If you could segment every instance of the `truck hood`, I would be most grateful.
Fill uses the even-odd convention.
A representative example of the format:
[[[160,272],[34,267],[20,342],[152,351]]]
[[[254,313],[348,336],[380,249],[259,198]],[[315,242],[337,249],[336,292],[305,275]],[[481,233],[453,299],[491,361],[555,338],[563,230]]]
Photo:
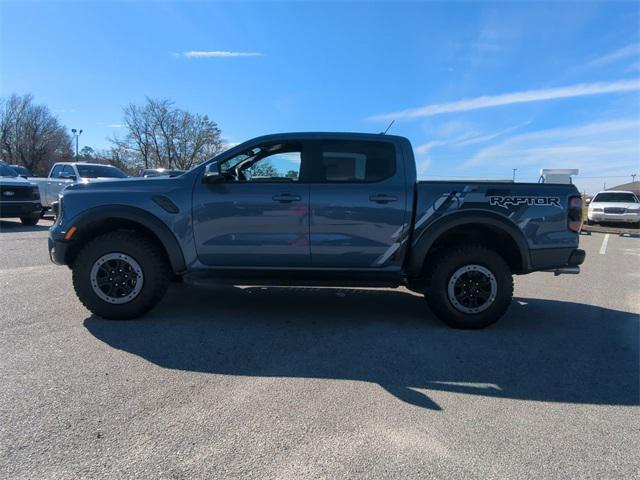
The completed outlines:
[[[598,208],[640,208],[640,204],[632,202],[593,202],[589,204],[589,209]]]
[[[158,188],[169,187],[175,185],[175,178],[165,177],[156,177],[148,178],[134,177],[132,178],[125,178],[121,179],[107,178],[84,179],[78,183],[68,186],[64,191],[88,191],[111,190],[121,189],[126,190],[136,190],[140,189],[149,190],[154,190]]]
[[[128,179],[124,178],[103,177],[99,177],[91,178],[81,177],[79,181],[76,183],[85,183],[106,182],[119,182]]]
[[[0,177],[0,184],[4,186],[36,186],[35,184],[21,177]]]

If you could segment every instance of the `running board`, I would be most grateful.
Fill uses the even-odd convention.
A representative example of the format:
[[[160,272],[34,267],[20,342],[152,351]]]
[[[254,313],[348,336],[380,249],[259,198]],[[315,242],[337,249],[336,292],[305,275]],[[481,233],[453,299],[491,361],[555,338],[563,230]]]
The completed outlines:
[[[570,267],[565,267],[548,270],[545,271],[549,272],[553,272],[555,277],[556,276],[564,274],[579,274],[580,272],[580,267],[578,266],[572,266]]]

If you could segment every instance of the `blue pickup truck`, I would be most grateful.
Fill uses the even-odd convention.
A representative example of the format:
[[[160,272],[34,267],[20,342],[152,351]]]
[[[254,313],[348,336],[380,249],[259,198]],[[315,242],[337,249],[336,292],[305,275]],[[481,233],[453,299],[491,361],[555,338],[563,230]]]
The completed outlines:
[[[498,320],[509,307],[513,292],[512,276],[537,271],[577,274],[586,254],[578,246],[583,200],[574,185],[469,181],[418,181],[411,142],[400,136],[348,133],[288,133],[259,137],[237,146],[175,178],[130,179],[73,185],[65,189],[60,199],[57,221],[50,231],[49,250],[53,262],[71,267],[75,292],[86,307],[96,315],[111,319],[128,319],[142,316],[159,302],[173,277],[189,274],[205,276],[233,284],[310,285],[386,287],[405,287],[423,293],[432,312],[449,325],[458,328],[482,328]]]

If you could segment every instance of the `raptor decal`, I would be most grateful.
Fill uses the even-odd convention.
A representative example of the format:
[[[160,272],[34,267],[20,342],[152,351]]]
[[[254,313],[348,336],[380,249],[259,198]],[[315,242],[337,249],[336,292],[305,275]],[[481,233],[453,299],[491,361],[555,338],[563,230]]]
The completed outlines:
[[[512,206],[528,205],[529,206],[554,206],[560,208],[562,208],[559,197],[531,196],[489,196],[491,206],[496,205],[507,209]]]

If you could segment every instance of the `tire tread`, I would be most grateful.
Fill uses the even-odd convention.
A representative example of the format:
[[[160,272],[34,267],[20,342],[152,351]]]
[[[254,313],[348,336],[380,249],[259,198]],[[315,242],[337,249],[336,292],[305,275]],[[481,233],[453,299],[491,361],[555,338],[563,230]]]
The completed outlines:
[[[127,231],[111,231],[98,236],[87,242],[82,248],[75,259],[72,269],[72,282],[77,295],[82,304],[93,313],[101,317],[111,319],[131,319],[143,315],[154,307],[163,297],[168,287],[171,275],[168,263],[157,246],[143,234]],[[152,289],[149,293],[145,292],[146,300],[142,303],[136,301],[139,297],[126,304],[120,305],[111,305],[98,298],[92,291],[90,284],[86,283],[83,269],[89,268],[95,249],[100,248],[104,242],[108,245],[131,244],[136,249],[141,249],[148,258],[146,258],[145,286],[150,285]]]
[[[442,252],[437,260],[427,270],[427,287],[425,291],[425,298],[429,306],[438,318],[453,328],[474,329],[483,328],[495,322],[505,313],[511,302],[514,288],[513,277],[506,261],[496,250],[481,244],[471,244],[452,247]],[[472,316],[458,312],[451,306],[445,291],[436,291],[433,283],[439,273],[447,270],[449,264],[460,258],[475,257],[484,258],[486,262],[491,262],[501,270],[503,275],[491,269],[496,276],[499,283],[499,289],[498,294],[501,299],[486,311]]]

